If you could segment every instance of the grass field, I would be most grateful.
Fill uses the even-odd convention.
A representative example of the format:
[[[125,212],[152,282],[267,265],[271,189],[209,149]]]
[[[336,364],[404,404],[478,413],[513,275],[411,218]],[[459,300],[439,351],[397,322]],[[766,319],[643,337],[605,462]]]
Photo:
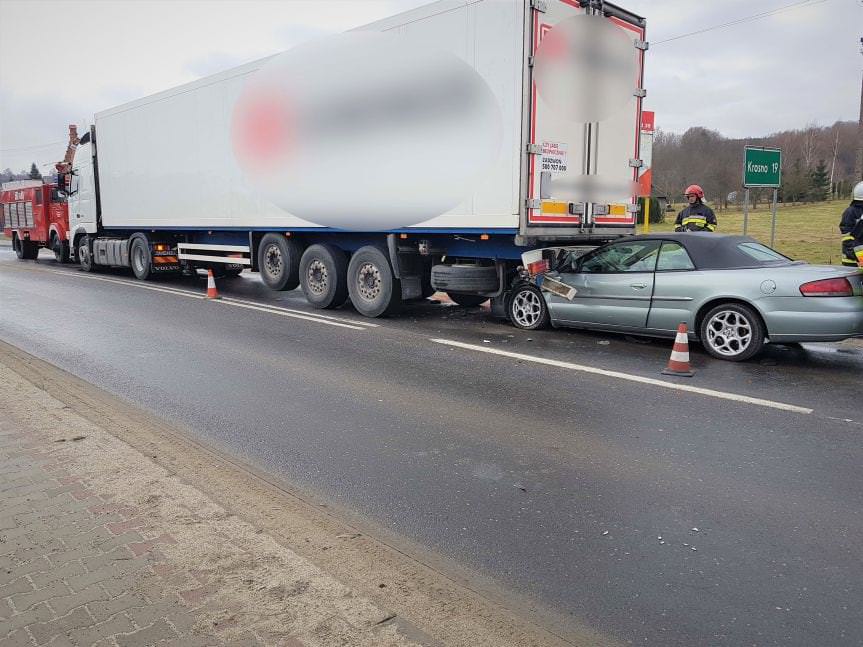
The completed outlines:
[[[777,209],[776,237],[774,246],[777,250],[794,259],[819,264],[841,264],[840,234],[838,227],[842,212],[849,204],[848,200],[789,206],[779,205]],[[770,204],[760,204],[757,210],[750,210],[747,234],[766,244],[770,245],[771,213]],[[719,232],[743,234],[743,215],[741,210],[716,211]],[[684,205],[676,204],[674,213],[668,212],[664,223],[651,223],[650,231],[671,231],[677,213]],[[639,234],[644,229],[639,225]]]

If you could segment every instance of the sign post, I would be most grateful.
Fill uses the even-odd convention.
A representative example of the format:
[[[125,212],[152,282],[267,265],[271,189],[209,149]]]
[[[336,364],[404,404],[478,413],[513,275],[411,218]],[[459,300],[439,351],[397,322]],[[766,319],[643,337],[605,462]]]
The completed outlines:
[[[771,247],[775,241],[777,194],[781,183],[781,149],[772,148],[747,146],[744,149],[743,185],[746,189],[744,205],[744,236],[747,232],[748,226],[748,211],[750,188],[773,188],[771,238]]]

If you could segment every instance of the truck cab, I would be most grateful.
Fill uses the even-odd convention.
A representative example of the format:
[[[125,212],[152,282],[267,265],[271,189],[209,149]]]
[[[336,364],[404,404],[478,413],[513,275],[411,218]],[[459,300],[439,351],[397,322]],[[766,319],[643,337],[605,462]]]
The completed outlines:
[[[68,174],[64,175],[65,190],[68,195],[68,216],[71,248],[73,254],[76,258],[82,241],[88,235],[95,235],[98,231],[98,202],[96,192],[95,148],[94,133],[91,129],[81,138],[74,155],[74,159],[71,170]]]

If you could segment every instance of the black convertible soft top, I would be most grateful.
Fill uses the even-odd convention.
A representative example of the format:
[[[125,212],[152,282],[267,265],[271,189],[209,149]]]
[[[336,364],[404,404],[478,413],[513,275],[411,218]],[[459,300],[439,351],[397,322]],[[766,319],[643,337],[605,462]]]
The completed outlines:
[[[666,240],[678,242],[685,247],[697,269],[711,270],[716,269],[734,269],[775,266],[793,262],[792,260],[771,249],[779,258],[772,260],[763,260],[741,250],[740,245],[746,243],[767,247],[758,241],[748,236],[701,232],[685,232],[675,233],[669,232],[634,236],[623,240]]]

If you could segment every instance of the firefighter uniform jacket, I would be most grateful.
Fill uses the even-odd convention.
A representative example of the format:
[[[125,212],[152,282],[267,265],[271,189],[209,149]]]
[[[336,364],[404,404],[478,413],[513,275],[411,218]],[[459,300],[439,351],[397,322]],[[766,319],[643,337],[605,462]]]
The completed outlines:
[[[840,231],[842,235],[842,249],[843,255],[842,264],[848,266],[863,266],[863,201],[855,200],[845,209],[840,222]]]
[[[697,202],[696,204],[685,207],[678,215],[675,222],[675,231],[707,231],[714,232],[717,227],[717,220],[713,210],[701,202]]]

